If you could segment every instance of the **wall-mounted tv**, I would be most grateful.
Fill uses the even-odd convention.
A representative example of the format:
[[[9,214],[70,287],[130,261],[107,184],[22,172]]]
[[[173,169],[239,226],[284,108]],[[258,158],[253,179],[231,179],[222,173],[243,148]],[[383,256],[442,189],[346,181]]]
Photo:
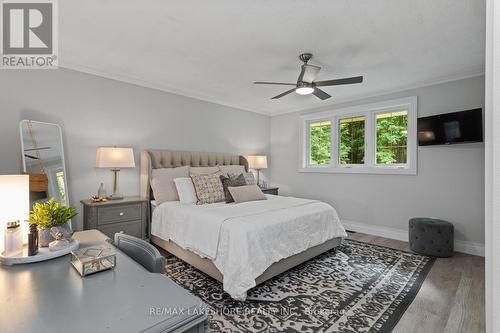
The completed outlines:
[[[439,145],[472,142],[483,142],[483,131],[482,108],[463,111],[449,113],[426,117],[418,118],[417,133],[418,131],[418,141],[420,146],[431,145]]]

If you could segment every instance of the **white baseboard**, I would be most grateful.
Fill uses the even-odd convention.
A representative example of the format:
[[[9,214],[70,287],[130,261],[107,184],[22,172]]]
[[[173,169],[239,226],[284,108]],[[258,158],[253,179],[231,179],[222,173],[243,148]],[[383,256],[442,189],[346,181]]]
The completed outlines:
[[[485,255],[485,245],[480,243],[476,243],[467,241],[459,240],[455,240],[454,247],[455,247],[455,251],[470,254],[484,257]]]
[[[346,220],[342,220],[342,223],[347,230],[393,239],[408,242],[408,231],[400,229],[357,222]],[[482,256],[484,257],[485,253],[485,248],[484,244],[477,243],[461,240],[455,240],[454,245],[455,251],[468,254]]]

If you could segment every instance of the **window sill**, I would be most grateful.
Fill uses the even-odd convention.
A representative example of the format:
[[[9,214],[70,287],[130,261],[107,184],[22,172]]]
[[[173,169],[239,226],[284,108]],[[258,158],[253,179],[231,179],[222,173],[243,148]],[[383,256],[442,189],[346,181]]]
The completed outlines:
[[[326,167],[305,167],[299,168],[298,172],[303,173],[333,173],[356,174],[377,174],[384,175],[382,174],[397,175],[416,175],[417,173],[415,169],[404,167],[340,167]]]

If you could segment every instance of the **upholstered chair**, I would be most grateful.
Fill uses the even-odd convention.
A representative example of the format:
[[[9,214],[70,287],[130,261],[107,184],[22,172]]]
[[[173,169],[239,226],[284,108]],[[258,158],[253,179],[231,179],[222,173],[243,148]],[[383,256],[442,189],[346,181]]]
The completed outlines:
[[[165,259],[155,247],[149,243],[141,239],[122,233],[116,233],[114,237],[114,245],[149,271],[153,273],[164,273],[165,269]]]

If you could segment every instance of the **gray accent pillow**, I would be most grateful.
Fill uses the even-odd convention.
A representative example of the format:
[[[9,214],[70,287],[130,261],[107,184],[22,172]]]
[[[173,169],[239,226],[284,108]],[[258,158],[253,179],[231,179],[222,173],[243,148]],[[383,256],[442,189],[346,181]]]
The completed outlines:
[[[220,176],[221,181],[223,186],[224,194],[226,203],[230,203],[234,202],[234,200],[230,193],[228,189],[229,186],[234,187],[247,185],[244,177],[242,173],[236,178],[232,178],[226,177],[223,175]]]
[[[257,185],[254,175],[252,172],[243,172],[242,175],[243,175],[245,179],[246,185]],[[237,178],[239,175],[240,174],[230,173],[227,175],[231,178]]]
[[[197,203],[198,205],[203,204],[207,204],[225,201],[224,193],[222,183],[220,179],[221,172],[217,172],[212,174],[192,175],[191,176],[198,200]]]
[[[183,166],[185,167],[169,168],[153,169],[151,173],[151,187],[156,201],[158,205],[166,201],[178,201],[179,199],[178,193],[174,181],[175,178],[184,177],[189,177],[189,166]]]

